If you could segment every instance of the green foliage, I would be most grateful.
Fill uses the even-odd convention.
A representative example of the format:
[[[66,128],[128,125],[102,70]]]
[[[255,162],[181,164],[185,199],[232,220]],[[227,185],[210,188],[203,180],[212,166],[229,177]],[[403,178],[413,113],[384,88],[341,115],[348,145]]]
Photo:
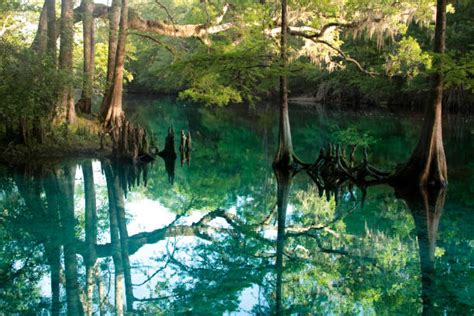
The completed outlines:
[[[212,105],[223,106],[232,103],[242,103],[242,98],[239,92],[231,87],[225,86],[219,84],[219,74],[208,74],[202,76],[193,82],[191,87],[179,93],[179,97],[182,99],[190,99],[195,102],[201,102],[207,105]]]
[[[68,79],[54,68],[52,62],[47,56],[43,58],[26,49],[19,48],[9,43],[0,42],[0,76],[2,80],[0,83],[0,117],[4,120],[8,119],[9,122],[16,123],[20,118],[30,120],[36,117],[47,119],[54,109],[54,104],[59,89],[64,83]]]
[[[367,132],[362,132],[355,127],[350,127],[343,130],[335,131],[332,135],[332,142],[338,144],[350,145],[363,146],[367,146],[372,145],[378,141]]]
[[[94,73],[93,88],[94,94],[102,96],[106,88],[108,60],[108,43],[100,41],[94,45]],[[130,64],[136,60],[136,49],[133,43],[127,43],[127,47],[124,71],[124,83],[127,84],[131,83],[134,79],[134,75],[130,69]],[[74,45],[74,61],[76,69],[83,69],[83,50],[82,41]],[[76,87],[83,83],[80,79],[82,75],[82,71],[78,71]]]
[[[386,70],[389,76],[400,75],[411,79],[417,76],[420,72],[431,69],[432,60],[430,56],[427,52],[423,52],[418,42],[413,37],[409,36],[404,38],[398,42],[396,50],[393,54],[389,53],[387,57]]]
[[[463,54],[459,55],[452,53],[447,55],[443,60],[443,78],[446,88],[461,87],[467,90],[474,92],[474,49]]]

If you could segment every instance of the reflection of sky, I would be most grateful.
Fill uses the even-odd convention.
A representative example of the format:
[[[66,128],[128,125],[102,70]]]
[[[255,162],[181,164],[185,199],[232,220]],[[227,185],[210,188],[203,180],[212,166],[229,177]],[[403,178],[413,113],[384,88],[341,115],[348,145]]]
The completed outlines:
[[[179,259],[182,264],[189,266],[193,266],[193,246],[202,241],[196,237],[187,236],[176,238],[172,237],[154,244],[146,244],[130,257],[132,267],[135,266],[147,267],[147,273],[150,274],[167,264],[154,259],[161,258],[165,258],[167,252],[171,253],[175,250],[178,252],[173,255]],[[130,236],[145,231],[152,231],[167,226],[174,220],[176,215],[171,212],[158,201],[147,199],[136,199],[137,195],[131,193],[125,204],[127,212],[132,218],[127,227]],[[173,276],[173,269],[167,268],[162,271],[145,285],[138,287],[134,287],[134,293],[137,298],[145,298],[153,296],[147,285],[153,285],[157,280],[164,281],[170,284],[183,281],[177,276]],[[258,286],[255,285],[251,287],[243,290],[240,296],[240,311],[229,313],[229,315],[242,315],[249,314],[254,305],[258,302]],[[176,225],[189,225],[200,220],[206,214],[194,209],[188,216],[181,218],[177,221]],[[132,277],[134,283],[142,283],[147,277],[136,268]],[[218,218],[213,220],[210,224],[215,227],[229,227],[228,223],[224,219]]]
[[[183,236],[181,237],[170,237],[153,244],[146,244],[130,257],[130,261],[132,268],[132,284],[139,284],[143,282],[155,271],[166,265],[167,254],[173,253],[175,258],[185,265],[193,267],[193,247],[200,243],[209,243],[194,236]],[[126,224],[129,236],[144,232],[150,232],[165,227],[173,222],[176,215],[158,201],[147,198],[140,192],[129,192],[125,202],[127,217],[131,220]],[[138,298],[155,297],[159,294],[152,294],[157,281],[165,281],[172,287],[176,283],[185,281],[175,274],[173,269],[167,267],[142,286],[134,286],[134,296]],[[245,315],[249,314],[254,305],[258,302],[259,287],[255,285],[243,290],[240,296],[240,311],[228,313],[228,315]],[[101,201],[102,196],[97,192],[107,192],[107,185],[105,176],[102,172],[100,161],[93,161],[92,165],[93,169],[97,208],[102,203],[108,203],[107,200]],[[85,205],[83,187],[83,174],[79,165],[76,170],[75,183],[75,214],[76,218],[84,213]],[[174,225],[191,225],[201,219],[207,212],[196,210],[191,210],[188,215],[179,219]],[[51,297],[50,275],[46,274],[40,283],[41,294],[46,297]],[[214,227],[231,227],[223,218],[215,218],[208,224]],[[110,243],[110,235],[107,230],[101,243]],[[113,284],[108,298],[113,305]],[[276,229],[265,233],[276,237]],[[236,207],[232,207],[228,212],[236,214]],[[158,296],[167,295],[171,293],[162,293]],[[191,285],[193,280],[189,280]]]

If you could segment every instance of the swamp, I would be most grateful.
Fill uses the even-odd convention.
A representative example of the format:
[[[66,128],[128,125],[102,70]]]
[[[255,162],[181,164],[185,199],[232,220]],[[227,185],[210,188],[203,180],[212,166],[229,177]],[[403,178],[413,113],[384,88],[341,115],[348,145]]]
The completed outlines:
[[[0,0],[0,316],[20,315],[474,315],[474,161],[474,0],[229,0]]]

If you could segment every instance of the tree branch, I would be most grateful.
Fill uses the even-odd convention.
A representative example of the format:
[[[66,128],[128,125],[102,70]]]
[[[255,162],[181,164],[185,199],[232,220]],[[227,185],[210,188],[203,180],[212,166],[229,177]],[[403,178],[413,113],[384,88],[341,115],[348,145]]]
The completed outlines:
[[[129,11],[129,28],[134,30],[168,36],[184,38],[193,38],[191,37],[201,38],[209,34],[219,33],[230,29],[234,27],[234,23],[221,23],[229,8],[227,3],[223,8],[221,15],[216,18],[215,22],[211,24],[207,23],[201,24],[185,24],[179,25],[171,21],[171,24],[157,20],[147,20],[143,18],[135,11],[131,9]],[[109,6],[102,4],[94,4],[93,17],[98,18],[106,17],[110,9]],[[76,23],[82,21],[84,9],[85,8],[81,5],[74,10],[74,19]],[[170,16],[169,12],[166,13]]]
[[[145,38],[150,40],[162,46],[166,49],[172,54],[175,55],[176,53],[175,49],[172,47],[166,44],[158,39],[148,35],[134,32],[129,32],[128,35],[133,35]]]
[[[379,75],[379,73],[366,70],[361,65],[358,61],[348,56],[340,49],[336,47],[328,42],[324,40],[317,39],[317,40],[311,39],[316,43],[320,43],[325,45],[332,49],[338,53],[340,57],[347,61],[352,63],[362,72],[372,77]]]

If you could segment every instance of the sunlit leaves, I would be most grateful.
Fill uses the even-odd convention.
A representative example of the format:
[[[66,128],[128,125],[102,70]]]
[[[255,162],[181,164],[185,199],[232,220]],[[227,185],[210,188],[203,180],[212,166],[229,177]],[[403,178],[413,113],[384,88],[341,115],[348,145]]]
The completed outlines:
[[[398,75],[405,76],[411,79],[415,77],[422,72],[431,69],[432,64],[432,60],[430,55],[422,50],[418,42],[413,37],[409,36],[410,37],[405,37],[397,44],[396,51],[392,54],[388,54],[387,58],[386,67],[387,74],[390,76]]]

